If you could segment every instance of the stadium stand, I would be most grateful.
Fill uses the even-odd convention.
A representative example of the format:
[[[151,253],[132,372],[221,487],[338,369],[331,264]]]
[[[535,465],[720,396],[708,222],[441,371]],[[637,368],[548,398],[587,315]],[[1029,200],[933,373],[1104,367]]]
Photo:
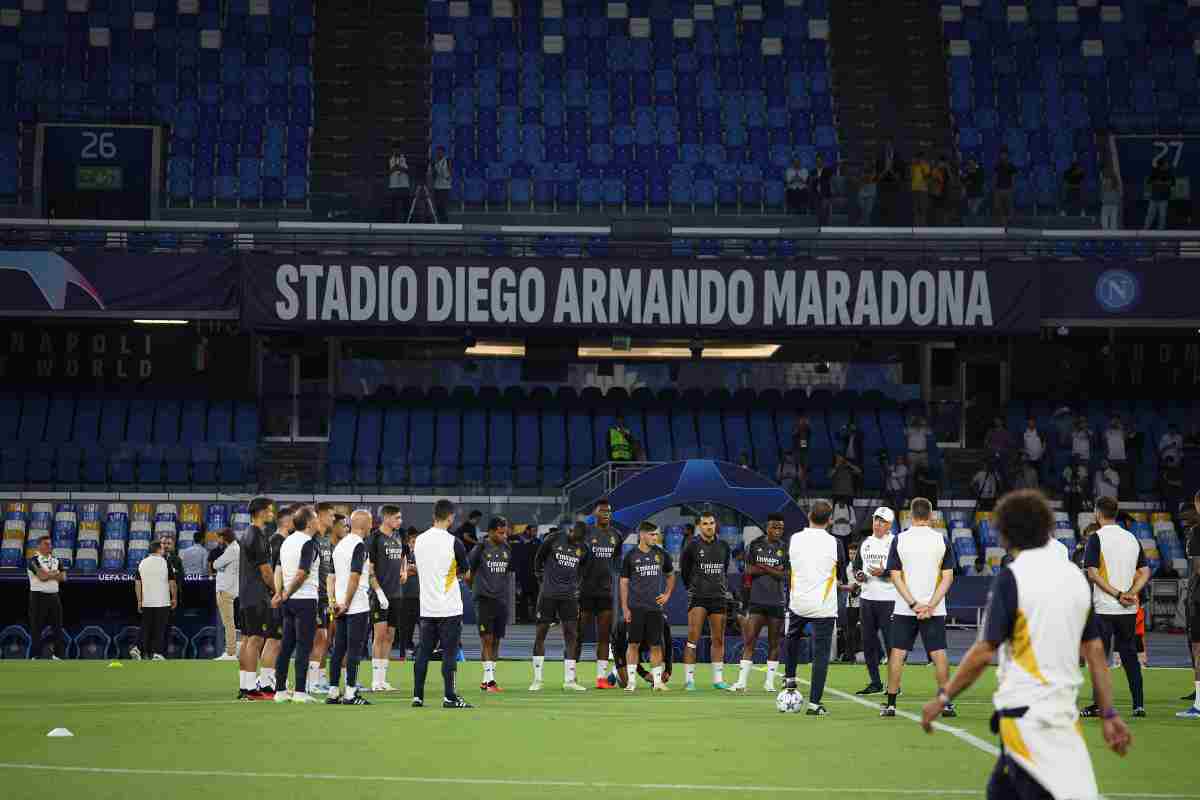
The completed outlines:
[[[50,0],[2,0],[0,10],[0,200],[17,195],[23,166],[32,160],[32,141],[20,133],[39,121],[155,123],[169,127],[166,173],[167,205],[172,208],[305,206],[308,194],[309,140],[313,117],[311,50],[314,22],[313,0]]]
[[[1061,177],[1074,158],[1079,158],[1086,174],[1084,197],[1097,198],[1098,168],[1092,132],[1107,129],[1131,133],[1185,130],[1200,122],[1194,42],[1200,29],[1200,9],[1185,0],[1082,3],[1042,0],[1016,4],[995,0],[968,3],[955,1],[942,4],[942,21],[948,52],[952,111],[958,123],[958,146],[963,159],[975,158],[990,176],[1002,145],[1022,173],[1016,184],[1016,206],[1052,210],[1059,206]]]
[[[752,213],[784,210],[783,172],[794,157],[811,170],[820,152],[831,165],[839,158],[828,63],[828,5],[827,0],[694,3],[663,0],[603,3],[433,0],[427,5],[433,46],[431,139],[434,145],[444,145],[458,167],[451,199],[473,209],[633,212],[651,207],[681,211]]]

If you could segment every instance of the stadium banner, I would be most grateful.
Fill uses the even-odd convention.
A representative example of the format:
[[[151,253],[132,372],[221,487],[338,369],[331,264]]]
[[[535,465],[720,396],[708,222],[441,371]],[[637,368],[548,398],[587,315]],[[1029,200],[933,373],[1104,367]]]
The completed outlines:
[[[0,250],[0,316],[42,316],[130,318],[141,314],[166,315],[175,312],[193,319],[204,317],[236,317],[238,279],[237,266],[229,256],[203,254],[134,254],[118,251],[75,252],[61,253],[49,250]]]
[[[1042,318],[1050,322],[1077,319],[1108,319],[1125,322],[1131,320],[1195,320],[1200,318],[1200,311],[1195,298],[1200,282],[1195,279],[1196,261],[1171,258],[1152,261],[1136,259],[1048,263],[1043,270],[1041,308]]]
[[[474,331],[492,329],[611,332],[692,335],[717,330],[780,336],[808,332],[1026,332],[1038,329],[1039,268],[1034,262],[983,263],[968,265],[937,263],[861,263],[669,260],[626,263],[575,259],[500,260],[342,261],[304,264],[293,257],[243,254],[242,324],[258,330],[314,329],[394,336],[401,328],[462,327]]]

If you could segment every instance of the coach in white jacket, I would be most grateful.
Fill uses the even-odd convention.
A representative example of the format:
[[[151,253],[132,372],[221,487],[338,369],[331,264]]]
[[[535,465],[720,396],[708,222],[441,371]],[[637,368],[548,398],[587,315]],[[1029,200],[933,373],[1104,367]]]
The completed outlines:
[[[236,660],[237,630],[235,615],[235,603],[238,597],[239,583],[240,548],[232,529],[226,528],[216,532],[224,546],[224,550],[210,565],[215,578],[216,602],[222,625],[221,632],[224,652],[214,660],[220,661]]]

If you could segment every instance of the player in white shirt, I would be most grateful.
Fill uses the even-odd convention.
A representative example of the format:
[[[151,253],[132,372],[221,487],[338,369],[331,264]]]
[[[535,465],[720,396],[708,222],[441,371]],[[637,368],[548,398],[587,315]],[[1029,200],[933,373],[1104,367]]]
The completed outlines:
[[[1050,507],[1039,491],[1023,490],[1005,495],[992,516],[1002,542],[1015,556],[1012,564],[1003,568],[992,585],[980,638],[964,657],[953,679],[923,709],[922,726],[928,733],[953,698],[973,685],[998,653],[999,663],[991,729],[1000,735],[1002,750],[986,791],[988,799],[1034,800],[1048,798],[1095,800],[1099,795],[1093,768],[1074,705],[1082,680],[1078,660],[1082,649],[1102,710],[1104,739],[1111,749],[1124,756],[1133,740],[1112,705],[1112,688],[1105,655],[1092,611],[1086,581],[1072,564],[1063,561],[1047,542],[1054,523]]]
[[[353,512],[350,518],[350,532],[335,546],[333,554],[333,609],[336,621],[333,651],[330,666],[330,686],[326,705],[371,705],[357,691],[357,674],[368,632],[370,612],[367,581],[365,577],[367,554],[364,540],[373,522],[371,512],[361,509]],[[340,699],[340,681],[343,658],[346,663],[346,692],[344,700]]]
[[[785,691],[797,691],[796,674],[800,641],[807,626],[812,628],[812,668],[811,691],[806,714],[812,716],[826,716],[828,710],[821,704],[838,610],[838,576],[844,574],[846,562],[844,543],[829,532],[833,509],[828,502],[820,500],[814,503],[809,513],[809,527],[794,534],[789,542],[790,594],[787,621]]]
[[[872,535],[860,544],[858,557],[855,561],[856,578],[863,586],[860,596],[860,608],[864,659],[869,676],[869,684],[855,694],[866,695],[882,693],[884,689],[879,671],[879,662],[890,653],[892,619],[896,596],[890,574],[886,568],[894,536],[892,529],[895,517],[893,509],[882,505],[875,512],[872,519]],[[884,646],[880,651],[880,635]]]
[[[307,692],[308,663],[315,639],[317,622],[318,580],[320,561],[317,543],[312,534],[319,526],[316,522],[316,511],[306,506],[293,515],[294,532],[281,543],[279,556],[280,568],[277,574],[282,589],[272,598],[271,607],[282,609],[284,629],[275,668],[278,682],[274,702],[287,702],[308,703],[315,702]],[[286,691],[289,664],[294,654],[296,670],[294,694]]]
[[[443,708],[472,708],[455,690],[456,659],[461,638],[463,606],[459,578],[468,571],[468,555],[461,540],[449,533],[454,520],[455,508],[451,501],[442,498],[433,507],[433,526],[417,537],[413,550],[420,587],[420,644],[414,665],[414,686],[413,707],[424,707],[424,687],[428,666],[436,645],[440,642],[442,649],[442,672],[444,684]]]
[[[932,504],[928,499],[919,497],[911,501],[912,526],[894,538],[887,564],[898,598],[894,606],[887,699],[881,710],[881,717],[894,717],[896,701],[905,660],[919,633],[924,647],[935,667],[938,686],[945,687],[949,677],[945,627],[946,609],[945,598],[953,581],[953,558],[951,548],[942,533],[929,525],[932,515]],[[957,716],[953,704],[948,704],[943,713],[948,717]]]
[[[1115,636],[1117,651],[1121,656],[1133,703],[1133,717],[1145,717],[1143,680],[1136,650],[1136,621],[1139,594],[1151,577],[1142,546],[1133,534],[1116,524],[1119,505],[1115,497],[1105,496],[1097,499],[1095,505],[1096,520],[1102,526],[1088,539],[1084,556],[1084,567],[1093,586],[1093,601],[1100,637],[1107,655]],[[1097,716],[1102,708],[1098,696],[1094,703],[1080,713],[1086,717]]]

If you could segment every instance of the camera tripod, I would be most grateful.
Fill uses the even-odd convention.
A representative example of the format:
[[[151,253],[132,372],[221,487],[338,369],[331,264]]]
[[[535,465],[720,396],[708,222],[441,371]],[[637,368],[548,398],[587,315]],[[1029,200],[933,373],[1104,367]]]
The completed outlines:
[[[419,184],[415,189],[406,221],[408,223],[412,223],[417,213],[419,203],[423,203],[422,210],[428,213],[428,219],[435,224],[439,222],[435,208],[426,184]]]

